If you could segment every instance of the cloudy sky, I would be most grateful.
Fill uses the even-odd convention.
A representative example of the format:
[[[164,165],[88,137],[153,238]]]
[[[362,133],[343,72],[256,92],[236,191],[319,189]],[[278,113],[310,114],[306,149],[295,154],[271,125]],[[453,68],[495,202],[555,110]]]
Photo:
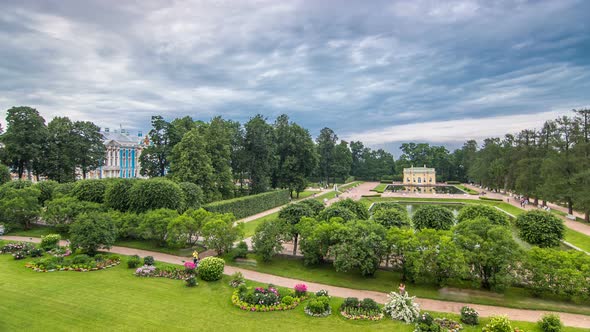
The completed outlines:
[[[4,118],[6,109],[19,104],[37,108],[47,120],[59,115],[93,121],[100,126],[148,130],[150,115],[161,114],[168,118],[189,115],[205,121],[216,115],[243,121],[259,112],[273,119],[284,112],[316,135],[323,126],[332,127],[341,138],[361,140],[374,147],[385,147],[395,153],[398,142],[413,140],[455,146],[467,138],[481,138],[539,126],[544,121],[575,108],[590,106],[590,1],[560,0],[536,1],[439,1],[435,0],[391,1],[275,1],[208,0],[194,1],[140,0],[136,1],[78,0],[0,1],[0,109]]]

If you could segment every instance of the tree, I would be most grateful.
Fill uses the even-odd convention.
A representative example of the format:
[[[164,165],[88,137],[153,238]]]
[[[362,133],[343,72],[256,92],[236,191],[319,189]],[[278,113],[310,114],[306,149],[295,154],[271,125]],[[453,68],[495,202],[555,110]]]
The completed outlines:
[[[380,209],[375,212],[372,217],[374,221],[382,225],[388,229],[394,227],[409,227],[411,224],[407,211],[401,211],[397,209],[391,208],[389,209]]]
[[[88,121],[77,121],[73,123],[73,132],[74,136],[72,148],[74,152],[74,164],[81,170],[83,179],[86,179],[87,173],[100,167],[104,162],[106,148],[103,142],[103,137],[100,132],[100,128],[93,123]]]
[[[138,229],[143,238],[157,241],[161,245],[165,245],[168,233],[168,226],[172,220],[179,216],[177,210],[165,209],[163,208],[149,211],[144,214]]]
[[[574,195],[573,202],[580,210],[584,211],[585,217],[585,222],[590,222],[590,170],[586,170],[576,174],[573,179]]]
[[[322,211],[323,211],[325,207],[323,203],[317,200],[313,199],[308,199],[301,201],[296,204],[300,204],[306,206],[311,209],[312,213],[312,215],[314,218],[319,216]]]
[[[382,259],[385,255],[387,246],[386,239],[386,232],[384,227],[372,221],[358,220],[350,223],[346,225],[348,230],[343,236],[340,243],[336,244],[332,249],[334,256],[334,266],[336,271],[341,272],[346,272],[358,268],[363,276],[372,276],[379,267]]]
[[[319,219],[329,221],[333,219],[337,219],[341,221],[341,222],[345,222],[350,221],[356,219],[356,214],[349,209],[341,206],[329,206],[322,211],[319,216]]]
[[[288,188],[292,194],[294,190],[299,198],[299,192],[304,190],[307,182],[307,178],[311,176],[317,165],[317,152],[311,136],[307,130],[292,122],[290,123],[287,115],[282,115],[277,118],[274,126],[277,145],[277,165],[273,179],[273,187]]]
[[[281,253],[283,249],[282,242],[285,232],[285,225],[283,221],[279,220],[269,220],[258,225],[252,240],[253,250],[260,255],[263,261],[267,262],[271,260],[273,256]]]
[[[205,148],[210,159],[213,173],[211,177],[214,184],[214,190],[209,200],[229,199],[233,196],[234,185],[232,180],[231,163],[231,145],[230,128],[222,118],[218,116],[212,119],[204,131],[203,137],[206,144]]]
[[[97,250],[101,248],[110,249],[116,240],[117,232],[114,222],[108,213],[95,213],[91,214],[85,213],[76,217],[76,221],[70,226],[70,232],[71,248],[79,248],[91,255],[95,254]]]
[[[170,170],[173,178],[180,182],[190,182],[195,184],[202,188],[207,201],[215,199],[217,195],[216,193],[213,172],[213,168],[211,164],[211,160],[207,154],[205,142],[198,129],[193,129],[184,135],[183,139],[174,148],[172,152]]]
[[[41,158],[43,148],[47,139],[47,128],[43,119],[36,109],[24,106],[19,107],[13,107],[7,111],[7,131],[2,135],[1,140],[4,145],[4,163],[8,165],[17,172],[19,178],[21,180],[25,171],[32,171],[35,165]]]
[[[439,231],[431,229],[424,229],[416,233],[412,240],[416,242],[411,246],[415,249],[407,252],[406,257],[408,268],[414,281],[425,282],[429,283],[432,282],[439,286],[444,286],[449,280],[460,279],[466,275],[467,269],[463,254],[454,242],[450,233],[446,231]]]
[[[39,201],[40,191],[37,189],[29,186],[21,189],[16,189],[6,188],[2,191],[0,201],[0,213],[1,219],[5,221],[10,225],[24,228],[26,230],[30,229],[33,222],[37,220],[41,212],[41,208]]]
[[[392,257],[393,257],[393,266],[398,267],[401,271],[402,275],[401,276],[402,281],[413,280],[413,276],[408,263],[407,257],[414,249],[415,243],[416,245],[414,230],[407,228],[390,228],[386,236],[387,246],[386,254],[387,253],[386,265],[388,266]]]
[[[71,224],[75,221],[77,216],[81,214],[96,214],[105,210],[103,206],[97,203],[82,201],[70,196],[61,196],[46,202],[46,208],[43,214],[44,220],[50,225],[54,226],[60,233],[67,233]]]
[[[174,247],[180,247],[187,244],[193,246],[201,235],[203,226],[213,214],[203,209],[193,210],[195,209],[189,209],[179,216],[173,219],[168,223],[167,232],[167,238],[166,240],[169,246]]]
[[[537,210],[533,210],[520,214],[517,218],[515,223],[519,231],[519,236],[527,242],[543,247],[557,247],[564,236],[565,230],[564,221],[561,219],[548,212]]]
[[[183,210],[192,209],[199,209],[204,201],[204,194],[202,189],[197,185],[193,183],[189,182],[180,182],[179,185],[183,193]]]
[[[33,187],[34,187],[40,191],[39,202],[43,206],[47,200],[48,201],[52,199],[54,195],[55,190],[59,184],[55,181],[49,180],[38,182],[33,185]]]
[[[330,184],[330,178],[332,174],[334,160],[334,156],[336,144],[338,137],[332,129],[326,127],[321,130],[320,134],[316,140],[319,158],[319,165],[320,177],[326,180],[326,184]]]
[[[11,175],[10,170],[6,165],[2,164],[0,164],[0,185],[2,185],[6,183],[11,181]]]
[[[303,217],[298,226],[301,237],[302,238],[300,248],[304,258],[304,262],[306,265],[317,264],[323,262],[328,258],[331,248],[339,242],[341,237],[340,235],[346,231],[346,226],[341,223],[335,222],[319,222],[313,218]]]
[[[182,191],[178,184],[168,180],[162,179],[150,179],[148,180],[139,180],[134,183],[129,192],[130,202],[130,210],[139,213],[155,209],[164,208],[178,210],[182,209]]]
[[[216,214],[206,221],[202,229],[202,234],[204,238],[204,242],[207,247],[215,250],[220,255],[231,250],[234,242],[238,240],[243,232],[243,223],[238,223],[238,225],[234,226],[235,217],[231,214]]]
[[[250,189],[253,194],[265,192],[271,185],[271,176],[276,165],[275,154],[276,149],[275,145],[274,132],[273,127],[268,124],[263,116],[259,114],[252,118],[245,124],[244,151],[247,157],[246,163],[250,178]]]
[[[358,201],[355,201],[349,198],[346,199],[342,200],[340,200],[330,206],[333,207],[342,207],[348,209],[355,214],[356,218],[356,219],[360,219],[365,220],[369,218],[367,207],[362,203]]]
[[[49,122],[47,128],[48,136],[45,148],[43,152],[44,156],[42,161],[43,165],[43,172],[49,179],[61,182],[71,182],[75,180],[76,160],[77,154],[82,151],[76,151],[73,147],[75,146],[74,129],[74,125],[68,117],[56,117]]]
[[[281,209],[278,216],[280,220],[284,221],[286,225],[285,230],[290,236],[293,240],[293,255],[296,255],[299,233],[297,226],[300,221],[303,217],[313,217],[313,212],[307,205],[297,204],[289,204]]]
[[[334,149],[333,160],[331,174],[336,178],[340,178],[344,180],[350,175],[350,170],[352,162],[352,155],[350,150],[346,141],[341,141],[340,144],[336,145]]]
[[[516,258],[521,254],[518,245],[514,240],[510,231],[507,227],[494,225],[488,218],[480,218],[468,220],[458,224],[455,228],[456,242],[459,247],[463,249],[468,265],[473,268],[473,273],[480,279],[481,287],[485,289],[500,289],[508,285],[509,272],[508,268],[513,265]]]
[[[174,132],[174,128],[171,124],[164,120],[162,116],[158,115],[151,118],[152,128],[148,134],[150,145],[143,149],[140,158],[141,168],[140,173],[145,176],[152,177],[160,177],[165,176],[168,170],[170,162],[169,158],[173,148],[172,140],[178,137]]]
[[[454,217],[452,212],[447,208],[442,206],[432,205],[425,205],[417,209],[412,218],[414,228],[419,230],[421,229],[428,228],[440,230],[450,230],[454,223]]]
[[[480,217],[484,217],[491,221],[493,225],[508,226],[509,222],[506,214],[497,209],[493,207],[480,204],[476,204],[474,205],[469,205],[462,207],[458,215],[457,220],[459,223],[466,220],[470,220],[475,219]]]

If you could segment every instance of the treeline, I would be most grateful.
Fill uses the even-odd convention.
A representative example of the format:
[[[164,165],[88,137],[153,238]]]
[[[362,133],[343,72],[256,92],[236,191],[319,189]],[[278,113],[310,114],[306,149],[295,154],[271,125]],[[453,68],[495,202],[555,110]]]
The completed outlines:
[[[538,205],[540,200],[566,204],[571,215],[574,208],[584,211],[588,222],[590,206],[590,109],[573,110],[575,116],[563,116],[554,120],[546,121],[540,129],[527,129],[515,134],[507,134],[502,138],[486,138],[478,150],[474,141],[468,141],[461,150],[465,161],[463,166],[467,171],[467,178],[471,181],[496,190],[511,191],[528,197]]]
[[[0,141],[3,146],[0,150],[0,158],[4,164],[9,166],[21,179],[25,173],[38,178],[42,176],[55,181],[64,182],[75,181],[78,169],[84,179],[88,172],[98,167],[104,158],[105,150],[100,132],[100,128],[91,122],[85,121],[72,121],[66,117],[56,117],[47,124],[37,110],[29,107],[13,107],[7,111],[7,131],[0,136]]]

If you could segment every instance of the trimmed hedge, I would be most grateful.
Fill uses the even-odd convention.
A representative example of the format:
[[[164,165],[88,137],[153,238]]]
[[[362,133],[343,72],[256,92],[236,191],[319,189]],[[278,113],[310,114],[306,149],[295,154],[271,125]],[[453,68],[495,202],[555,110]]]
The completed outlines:
[[[215,202],[204,205],[203,208],[209,212],[220,213],[233,213],[236,218],[239,219],[247,217],[285,204],[289,203],[290,195],[288,190],[279,190],[253,195]]]
[[[503,200],[504,199],[493,198],[483,197],[479,197],[480,200],[491,201],[497,201],[502,202]]]
[[[452,185],[461,184],[461,182],[459,181],[446,181],[447,184]]]
[[[210,256],[203,259],[199,263],[198,268],[198,272],[201,279],[205,281],[216,281],[222,279],[224,268],[225,262],[222,258],[214,257]]]

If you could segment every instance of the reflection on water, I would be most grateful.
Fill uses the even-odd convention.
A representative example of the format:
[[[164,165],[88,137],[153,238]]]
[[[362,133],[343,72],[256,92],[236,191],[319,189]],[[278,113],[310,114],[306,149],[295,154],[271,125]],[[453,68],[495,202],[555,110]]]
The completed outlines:
[[[387,191],[398,192],[416,193],[431,194],[463,194],[466,193],[459,189],[454,186],[424,186],[402,185],[388,185],[385,190]]]

